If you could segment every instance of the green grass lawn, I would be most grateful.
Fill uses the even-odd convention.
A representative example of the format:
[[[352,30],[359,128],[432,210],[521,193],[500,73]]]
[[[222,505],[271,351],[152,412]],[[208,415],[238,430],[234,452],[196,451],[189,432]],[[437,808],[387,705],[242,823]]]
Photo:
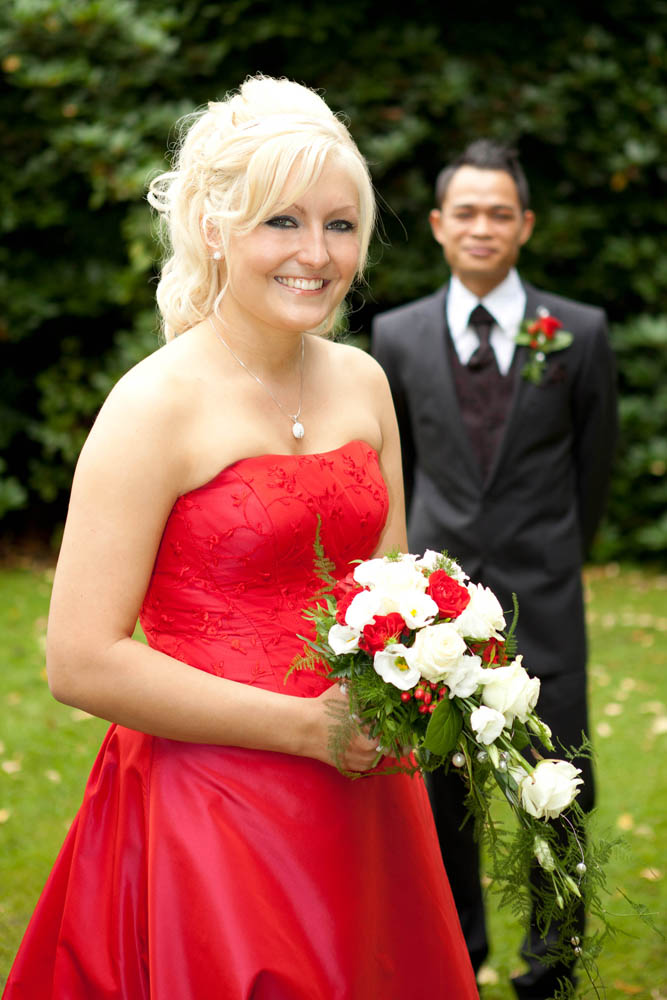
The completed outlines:
[[[591,646],[590,669],[592,732],[596,748],[599,798],[597,821],[600,830],[622,835],[624,843],[609,866],[609,911],[621,932],[608,945],[599,963],[607,998],[634,997],[667,1000],[667,954],[664,941],[633,916],[619,890],[648,908],[665,934],[665,883],[667,831],[665,761],[667,733],[667,574],[612,565],[586,571]],[[14,954],[45,879],[81,798],[84,783],[107,724],[55,702],[49,695],[44,673],[44,639],[51,578],[50,570],[20,569],[0,570],[0,862],[0,987],[4,984]],[[505,911],[498,912],[491,894],[489,904],[493,948],[485,973],[484,1000],[512,1000],[507,976],[520,966],[516,954],[522,932]],[[581,996],[595,996],[583,986]]]

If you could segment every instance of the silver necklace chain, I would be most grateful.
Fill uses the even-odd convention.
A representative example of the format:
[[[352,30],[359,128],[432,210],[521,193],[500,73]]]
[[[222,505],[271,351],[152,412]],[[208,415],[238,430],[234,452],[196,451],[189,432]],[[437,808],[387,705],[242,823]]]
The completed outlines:
[[[299,402],[298,410],[295,414],[289,413],[271,390],[257,374],[251,370],[248,366],[235,352],[220,333],[209,316],[209,323],[215,335],[241,367],[264,389],[280,410],[288,416],[292,422],[292,435],[297,439],[302,439],[306,431],[300,419],[303,399],[303,387],[305,344],[305,338],[302,333],[301,338],[300,379]]]

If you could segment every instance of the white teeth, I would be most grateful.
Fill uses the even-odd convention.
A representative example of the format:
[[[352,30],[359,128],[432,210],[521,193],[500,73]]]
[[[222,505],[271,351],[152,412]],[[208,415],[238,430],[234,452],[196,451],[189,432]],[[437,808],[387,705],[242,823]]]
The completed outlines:
[[[317,290],[323,287],[324,283],[324,279],[311,279],[287,277],[277,277],[276,280],[280,283],[284,285],[302,290]]]

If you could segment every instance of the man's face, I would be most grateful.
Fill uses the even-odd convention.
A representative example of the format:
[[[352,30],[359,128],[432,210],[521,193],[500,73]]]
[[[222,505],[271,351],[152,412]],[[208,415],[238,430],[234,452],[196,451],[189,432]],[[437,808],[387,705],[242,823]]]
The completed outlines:
[[[520,248],[531,236],[535,218],[531,211],[522,211],[516,186],[512,177],[506,171],[462,166],[455,173],[451,180],[440,210],[433,209],[429,217],[434,237],[443,248],[444,255],[453,273],[475,294],[482,297],[503,281],[516,262]]]

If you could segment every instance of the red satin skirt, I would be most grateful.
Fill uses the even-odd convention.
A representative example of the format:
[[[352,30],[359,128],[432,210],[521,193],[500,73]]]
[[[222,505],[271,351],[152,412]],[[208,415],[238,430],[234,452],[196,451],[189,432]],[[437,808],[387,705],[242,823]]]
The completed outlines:
[[[83,801],[37,906],[3,994],[5,1000],[203,1000],[414,1000],[432,996],[463,1000],[478,997],[473,974],[443,868],[423,780],[402,775],[380,775],[352,781],[314,760],[267,752],[179,743],[111,726],[91,774]]]

